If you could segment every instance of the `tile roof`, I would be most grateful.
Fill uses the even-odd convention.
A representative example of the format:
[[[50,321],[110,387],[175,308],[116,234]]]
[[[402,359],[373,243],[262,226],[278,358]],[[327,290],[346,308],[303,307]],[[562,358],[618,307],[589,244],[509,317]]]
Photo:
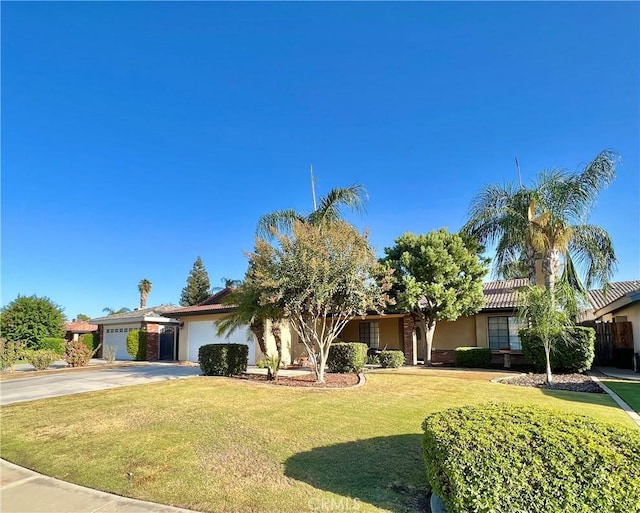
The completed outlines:
[[[144,317],[162,317],[168,312],[175,309],[176,305],[162,305],[143,309],[138,309],[128,312],[91,319],[91,322],[100,324],[100,321],[108,321],[121,320],[136,319]]]
[[[486,300],[486,304],[483,310],[500,309],[515,308],[517,305],[517,290],[530,282],[526,277],[512,280],[487,282],[483,284],[484,295]]]
[[[218,313],[228,312],[234,309],[234,307],[229,305],[221,304],[210,304],[206,305],[200,304],[201,305],[189,306],[175,309],[166,313],[174,317],[179,317],[184,314],[195,314]]]
[[[90,324],[89,322],[81,321],[79,322],[67,322],[65,326],[65,331],[76,332],[89,332],[96,331],[99,327],[95,324]]]
[[[614,302],[629,293],[640,290],[640,280],[631,281],[611,282],[605,292],[603,289],[589,291],[589,298],[594,310],[598,310]]]

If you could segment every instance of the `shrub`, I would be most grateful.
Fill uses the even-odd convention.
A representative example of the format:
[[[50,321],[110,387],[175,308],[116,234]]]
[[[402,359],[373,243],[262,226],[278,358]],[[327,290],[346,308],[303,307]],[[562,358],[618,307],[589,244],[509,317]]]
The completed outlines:
[[[403,352],[398,350],[385,350],[379,353],[378,357],[380,365],[384,368],[398,368],[405,364],[405,356]]]
[[[99,344],[98,335],[95,333],[87,333],[80,335],[79,340],[87,346],[90,350],[94,351]]]
[[[25,350],[25,344],[21,342],[16,342],[8,341],[3,338],[0,341],[0,371],[4,372],[6,371],[13,372],[16,362],[22,358]]]
[[[369,354],[367,357],[366,364],[369,365],[380,365],[380,360],[377,354],[373,355]]]
[[[49,350],[55,352],[59,356],[64,356],[65,352],[66,344],[66,340],[63,338],[46,337],[41,340],[39,344],[39,348],[43,350]]]
[[[211,376],[230,376],[240,374],[247,370],[248,358],[248,346],[243,344],[231,344],[212,344],[204,345],[199,348],[199,355],[198,360],[204,375]]]
[[[330,371],[340,373],[360,372],[364,367],[366,362],[368,346],[364,343],[350,342],[340,342],[331,344],[327,361],[327,365]]]
[[[531,406],[487,404],[446,410],[429,415],[423,423],[424,434],[423,445],[427,477],[434,492],[442,498],[449,513],[476,512],[506,512],[537,513],[542,511],[575,512],[637,512],[640,501],[640,432],[623,427],[610,425],[585,417]]]
[[[95,353],[95,352],[90,349],[83,343],[78,340],[76,341],[71,341],[67,343],[65,353],[65,359],[68,365],[75,367],[86,366]]]
[[[126,343],[127,353],[136,361],[146,360],[147,354],[147,331],[135,329],[129,332],[127,336]]]
[[[117,346],[113,345],[105,345],[103,351],[103,356],[105,360],[109,363],[113,363],[115,361],[117,350]]]
[[[492,352],[490,348],[480,347],[459,347],[455,349],[455,365],[458,367],[485,368],[490,366],[492,356]]]
[[[55,361],[61,356],[54,351],[49,349],[41,349],[39,350],[29,350],[25,351],[24,356],[27,361],[38,371],[45,370]]]
[[[553,371],[583,372],[591,368],[594,357],[595,331],[591,328],[584,327],[575,327],[563,335],[559,334],[553,342],[550,357],[551,366]],[[547,367],[544,349],[542,342],[535,334],[535,329],[524,329],[520,331],[523,354],[526,359],[539,370],[543,370]]]

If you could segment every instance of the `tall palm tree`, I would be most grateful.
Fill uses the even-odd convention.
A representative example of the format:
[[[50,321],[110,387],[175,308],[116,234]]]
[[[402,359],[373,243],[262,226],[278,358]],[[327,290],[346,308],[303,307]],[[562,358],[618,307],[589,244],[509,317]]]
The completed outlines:
[[[143,279],[138,283],[138,288],[140,295],[140,308],[142,309],[146,308],[147,299],[150,292],[152,288],[152,284],[148,279]]]
[[[264,356],[269,358],[265,335],[265,327],[269,322],[271,333],[275,341],[277,353],[275,366],[267,368],[267,380],[277,379],[278,370],[282,360],[282,347],[280,323],[283,317],[283,311],[269,305],[263,306],[260,301],[260,292],[251,279],[251,270],[249,270],[246,279],[223,299],[223,303],[235,307],[227,316],[215,321],[218,336],[229,335],[247,326],[256,338],[260,349]]]
[[[536,284],[536,261],[541,261],[542,278],[547,289],[554,289],[556,278],[560,277],[575,288],[585,290],[578,270],[583,270],[584,284],[589,289],[594,283],[607,284],[615,269],[616,260],[611,240],[605,230],[600,227],[585,223],[599,193],[610,184],[615,177],[615,170],[619,157],[616,153],[606,150],[601,153],[579,173],[571,173],[561,170],[540,173],[534,183],[528,188],[508,183],[504,185],[490,185],[480,192],[473,201],[470,209],[469,220],[463,228],[463,232],[476,238],[483,244],[495,244],[496,256],[494,263],[496,273],[500,276],[509,276],[512,271],[526,269],[531,283]]]
[[[317,224],[336,221],[342,218],[343,208],[360,213],[364,211],[367,198],[366,190],[358,183],[345,188],[334,188],[325,196],[321,198],[317,207],[309,215],[303,215],[291,209],[277,211],[264,215],[259,219],[256,233],[259,237],[272,238],[274,229],[282,233],[290,233],[295,222],[299,222]]]

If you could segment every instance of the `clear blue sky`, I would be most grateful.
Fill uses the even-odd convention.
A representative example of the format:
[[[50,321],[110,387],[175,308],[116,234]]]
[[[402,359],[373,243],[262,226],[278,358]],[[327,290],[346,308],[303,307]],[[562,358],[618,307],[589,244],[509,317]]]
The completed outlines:
[[[485,184],[517,179],[513,156],[519,159],[525,181],[540,171],[558,166],[577,171],[605,147],[618,151],[623,159],[616,182],[601,197],[590,221],[603,226],[612,236],[620,262],[616,280],[639,279],[640,3],[300,3],[2,2],[2,305],[21,295],[46,295],[64,307],[69,319],[80,312],[97,317],[104,307],[137,307],[137,283],[144,277],[154,283],[148,304],[176,303],[195,258],[201,255],[215,287],[222,277],[243,278],[258,216],[279,208],[312,209],[308,166],[313,163],[319,195],[339,186],[361,183],[370,195],[367,214],[348,218],[369,232],[379,253],[404,231],[425,232],[445,226],[454,231],[462,226],[471,199]]]

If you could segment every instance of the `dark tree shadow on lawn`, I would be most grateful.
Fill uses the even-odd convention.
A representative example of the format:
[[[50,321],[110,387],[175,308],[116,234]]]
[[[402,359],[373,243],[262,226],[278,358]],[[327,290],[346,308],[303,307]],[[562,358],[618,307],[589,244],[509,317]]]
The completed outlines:
[[[395,512],[425,511],[428,488],[424,464],[422,459],[421,436],[415,433],[395,436],[374,438],[321,447],[294,455],[285,462],[285,476],[305,482],[316,488]],[[320,493],[314,501],[323,500]]]

